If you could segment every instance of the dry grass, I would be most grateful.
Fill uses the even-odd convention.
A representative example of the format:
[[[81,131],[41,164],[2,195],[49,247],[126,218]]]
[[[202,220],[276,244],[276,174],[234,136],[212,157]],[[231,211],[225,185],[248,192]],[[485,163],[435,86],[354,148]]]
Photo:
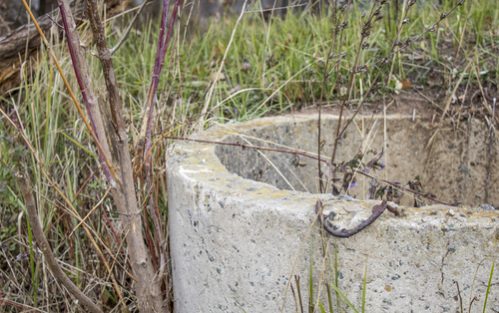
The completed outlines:
[[[348,5],[333,18],[331,14],[315,15],[304,13],[289,14],[285,19],[272,19],[270,23],[263,23],[261,13],[244,14],[237,27],[235,17],[213,23],[205,34],[177,32],[162,81],[155,134],[188,135],[201,119],[221,121],[244,120],[314,106],[345,102],[352,109],[361,101],[390,97],[399,92],[428,98],[443,116],[458,119],[495,114],[499,68],[497,61],[499,38],[499,9],[496,0],[475,1],[467,1],[457,8],[453,1],[446,1],[441,5],[419,4],[407,14],[408,23],[403,23],[401,10],[396,15],[393,5],[383,10],[381,19],[371,25],[368,35],[362,39],[363,9]],[[0,132],[0,310],[14,312],[32,309],[36,311],[79,311],[78,306],[65,290],[54,280],[33,240],[22,198],[15,180],[14,163],[31,174],[38,208],[45,232],[60,263],[74,282],[88,295],[103,304],[106,311],[121,311],[118,294],[122,293],[125,305],[131,312],[136,310],[126,248],[120,233],[120,227],[105,184],[95,161],[96,152],[82,122],[72,108],[62,83],[46,53],[42,50],[35,65],[22,68],[24,81],[11,96],[2,99],[1,109],[22,128],[22,134],[33,147],[34,154],[21,148],[22,139],[5,117],[1,117]],[[115,64],[125,106],[129,133],[134,145],[139,135],[141,118],[154,59],[156,28],[156,21],[132,32],[115,56]],[[158,138],[154,146],[154,199],[166,221],[167,205],[164,159],[167,142]],[[68,77],[73,75],[64,43],[54,40],[52,44]],[[89,59],[100,96],[105,97],[98,61],[88,54]],[[111,22],[108,29],[112,41],[117,41],[123,31]],[[450,15],[434,25],[441,13],[451,11]],[[100,261],[100,253],[108,260],[111,271]],[[146,240],[151,240],[152,224],[145,232]],[[112,286],[112,278],[119,284],[119,290]],[[393,46],[402,47],[394,53]],[[211,89],[212,97],[205,97]],[[411,38],[405,45],[399,43]]]

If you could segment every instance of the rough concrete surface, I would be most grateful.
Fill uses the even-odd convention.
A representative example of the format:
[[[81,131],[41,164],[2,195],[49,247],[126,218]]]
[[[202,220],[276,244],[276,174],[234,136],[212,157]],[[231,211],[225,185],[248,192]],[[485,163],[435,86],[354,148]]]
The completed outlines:
[[[179,142],[168,157],[169,216],[175,307],[177,313],[212,312],[296,312],[297,277],[306,312],[309,304],[309,276],[313,277],[314,305],[323,302],[327,308],[326,283],[332,291],[336,280],[340,293],[331,292],[335,307],[346,308],[348,301],[360,311],[364,277],[366,277],[366,312],[459,312],[458,284],[464,308],[468,307],[474,296],[473,309],[482,312],[491,266],[499,260],[499,211],[482,209],[498,205],[499,178],[497,145],[487,145],[490,136],[478,121],[455,127],[399,116],[359,116],[348,129],[340,144],[338,160],[347,160],[360,149],[364,152],[384,147],[383,159],[387,167],[375,175],[403,183],[417,175],[421,176],[422,185],[445,201],[465,203],[461,206],[428,205],[417,208],[401,205],[402,216],[398,217],[388,212],[361,233],[346,239],[335,238],[323,233],[313,210],[318,199],[322,199],[326,210],[337,213],[335,221],[347,226],[366,217],[379,200],[361,200],[307,192],[317,192],[316,162],[287,154],[210,144]],[[317,115],[291,115],[256,120],[240,124],[218,126],[197,135],[199,139],[235,141],[269,146],[282,145],[316,152],[317,134]],[[499,271],[495,270],[488,300],[489,312],[499,312]],[[358,189],[348,191],[360,199],[367,198],[365,188],[369,183],[359,180]],[[323,128],[327,131],[335,128],[337,116],[323,116]],[[324,154],[329,157],[332,141],[324,142]],[[399,199],[402,204],[411,204],[415,200],[408,197]]]

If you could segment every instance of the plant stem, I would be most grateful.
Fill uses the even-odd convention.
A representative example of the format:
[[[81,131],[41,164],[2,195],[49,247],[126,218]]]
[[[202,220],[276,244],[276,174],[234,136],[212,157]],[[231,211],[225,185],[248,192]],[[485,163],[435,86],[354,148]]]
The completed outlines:
[[[88,0],[88,13],[92,30],[96,43],[100,61],[103,69],[111,115],[111,119],[109,127],[111,135],[109,137],[113,147],[117,154],[116,158],[119,165],[122,185],[120,189],[112,192],[114,202],[121,214],[120,218],[126,227],[126,239],[131,261],[131,265],[136,281],[136,295],[138,299],[138,305],[140,312],[159,312],[163,310],[163,300],[160,281],[155,274],[149,253],[145,244],[142,232],[143,225],[135,189],[132,164],[121,100],[112,62],[111,54],[107,46],[104,30],[98,11],[96,0]]]
[[[48,267],[54,276],[69,292],[73,296],[92,313],[103,313],[103,311],[72,282],[60,267],[54,255],[41,225],[35,200],[32,193],[33,191],[30,180],[27,174],[19,174],[18,172],[17,177],[19,182],[18,185],[24,198],[28,217],[35,240],[44,257]]]

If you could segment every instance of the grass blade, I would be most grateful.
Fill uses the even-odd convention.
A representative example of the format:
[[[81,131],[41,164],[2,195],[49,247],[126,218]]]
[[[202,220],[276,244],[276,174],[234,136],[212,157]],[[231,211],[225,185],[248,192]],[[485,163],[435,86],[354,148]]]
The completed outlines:
[[[309,308],[308,312],[310,313],[314,313],[314,291],[313,272],[313,262],[311,258],[309,268]]]
[[[362,297],[361,312],[363,313],[367,312],[365,310],[366,299],[367,285],[367,264],[366,262],[365,269],[363,278],[362,293]]]
[[[487,303],[491,288],[493,275],[494,272],[495,262],[493,262],[492,265],[489,277],[487,288],[485,296],[485,298],[482,313],[485,313],[486,311]]]

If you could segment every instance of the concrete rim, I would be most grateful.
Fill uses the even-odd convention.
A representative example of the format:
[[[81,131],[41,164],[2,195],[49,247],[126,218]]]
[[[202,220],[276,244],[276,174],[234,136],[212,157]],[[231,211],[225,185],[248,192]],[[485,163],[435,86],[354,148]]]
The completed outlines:
[[[267,201],[270,205],[278,199],[280,209],[285,213],[298,217],[307,218],[318,200],[324,201],[326,206],[333,199],[336,206],[346,203],[351,205],[352,201],[361,206],[368,209],[380,203],[380,200],[342,200],[327,194],[313,193],[298,191],[282,190],[267,183],[244,178],[227,170],[221,162],[215,152],[216,144],[192,142],[177,142],[175,148],[175,153],[182,153],[184,159],[179,171],[189,179],[195,180],[205,188],[215,191],[226,198],[236,196],[243,200],[251,201],[256,198],[262,201]],[[290,118],[296,123],[317,120],[317,114],[293,114],[273,117],[267,117],[236,124],[226,124],[218,125],[197,134],[192,138],[205,140],[222,141],[232,135],[243,134],[251,129],[288,124]],[[473,224],[475,221],[499,217],[497,210],[486,211],[467,206],[451,206],[439,204],[433,204],[419,207],[399,206],[403,211],[404,218],[410,220],[415,218],[422,222],[421,218],[426,215],[431,214],[433,219],[442,218],[457,215],[465,217],[468,224]],[[228,180],[234,186],[238,186],[237,190],[244,190],[244,193],[238,192],[231,188],[221,188],[218,182]],[[395,119],[412,118],[412,116],[391,114],[384,117],[388,119]],[[338,115],[330,114],[323,114],[321,119],[338,119]],[[300,212],[296,210],[296,199],[300,200],[301,206],[305,209]],[[390,218],[401,219],[385,212],[383,219]],[[376,115],[362,116],[357,117],[371,118],[382,117],[382,115]]]

